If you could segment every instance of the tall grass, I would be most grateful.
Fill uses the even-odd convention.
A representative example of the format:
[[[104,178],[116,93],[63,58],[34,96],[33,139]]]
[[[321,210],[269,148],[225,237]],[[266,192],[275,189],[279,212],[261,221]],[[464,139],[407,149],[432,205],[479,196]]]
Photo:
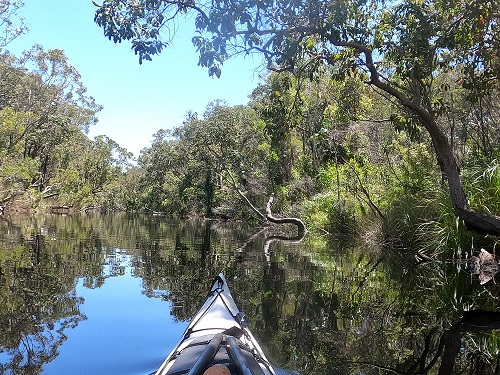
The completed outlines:
[[[411,142],[403,135],[399,135],[385,146],[385,158],[379,158],[377,163],[370,162],[370,158],[354,158],[342,164],[326,166],[321,169],[316,181],[316,189],[321,191],[301,205],[301,210],[310,229],[345,234],[370,234],[370,239],[380,240],[386,246],[400,251],[409,250],[434,258],[441,257],[461,259],[468,257],[482,246],[492,245],[494,239],[469,231],[453,211],[447,183],[443,180],[434,155],[428,144]],[[472,167],[462,166],[464,187],[468,195],[471,207],[483,212],[500,214],[500,164],[497,159],[483,164],[475,159]]]
[[[497,158],[490,161],[480,161],[469,167],[464,170],[464,182],[468,195],[471,206],[483,212],[490,213],[494,213],[500,216],[500,164]]]
[[[431,257],[435,257],[445,254],[457,259],[462,259],[468,257],[482,246],[491,246],[494,242],[493,238],[469,231],[453,211],[447,184],[435,182],[416,193],[410,193],[402,194],[398,200],[393,201],[389,209],[391,213],[385,227],[389,234],[397,236],[410,246],[417,247],[419,251]],[[486,165],[479,165],[463,170],[463,183],[469,198],[470,205],[480,211],[491,213],[500,213],[500,171],[499,164],[495,160]]]

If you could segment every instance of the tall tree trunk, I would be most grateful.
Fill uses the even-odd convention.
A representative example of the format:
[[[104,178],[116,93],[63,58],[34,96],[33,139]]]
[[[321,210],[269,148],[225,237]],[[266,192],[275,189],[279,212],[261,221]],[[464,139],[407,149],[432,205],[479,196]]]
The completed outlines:
[[[373,60],[372,52],[369,48],[353,42],[354,43],[343,43],[342,46],[354,48],[363,53],[366,58],[366,65],[369,70],[371,79],[368,83],[376,87],[397,99],[402,105],[414,113],[418,115],[431,138],[441,172],[446,176],[448,183],[450,196],[454,212],[465,224],[468,229],[487,234],[500,235],[500,217],[492,214],[481,213],[469,207],[463,186],[458,165],[450,145],[446,136],[439,127],[431,111],[424,107],[420,100],[420,88],[418,83],[415,79],[411,89],[414,93],[414,97],[410,98],[394,87],[384,81],[380,80],[376,65]]]
[[[448,183],[450,197],[453,207],[454,212],[465,224],[468,229],[487,234],[500,235],[500,216],[478,212],[469,206],[456,158],[446,136],[439,127],[435,120],[434,116],[424,107],[420,104],[401,95],[398,98],[405,107],[411,110],[419,116],[423,125],[431,137],[432,143],[441,171],[446,178]],[[381,83],[381,89],[389,87]]]
[[[492,214],[480,213],[469,207],[463,186],[458,165],[456,159],[446,137],[432,118],[424,124],[431,137],[439,165],[448,182],[450,196],[455,214],[464,221],[467,228],[478,232],[496,235],[500,235],[500,217]]]

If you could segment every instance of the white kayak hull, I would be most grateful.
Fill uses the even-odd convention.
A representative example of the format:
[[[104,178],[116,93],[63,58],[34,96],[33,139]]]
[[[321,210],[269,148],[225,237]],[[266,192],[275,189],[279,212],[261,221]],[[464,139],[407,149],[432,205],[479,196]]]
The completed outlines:
[[[215,365],[224,365],[230,370],[232,375],[275,375],[274,371],[259,345],[246,325],[244,314],[239,311],[232,297],[224,276],[220,274],[213,282],[206,301],[187,327],[180,341],[157,371],[155,375],[201,375],[208,368]]]

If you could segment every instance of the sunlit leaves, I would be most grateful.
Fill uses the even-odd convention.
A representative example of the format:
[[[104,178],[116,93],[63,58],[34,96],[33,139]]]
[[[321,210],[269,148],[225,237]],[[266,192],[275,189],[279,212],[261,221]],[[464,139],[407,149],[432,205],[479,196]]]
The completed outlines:
[[[26,124],[32,122],[32,114],[29,113],[17,112],[11,108],[7,107],[0,111],[0,156],[5,155],[15,149],[16,147],[19,152],[21,146],[18,142],[19,139],[22,139]]]
[[[474,204],[486,212],[497,212],[500,208],[500,166],[499,159],[495,159],[487,164],[481,163],[475,166],[470,167],[466,172],[468,176],[467,180],[468,186],[470,192],[469,197]]]
[[[120,196],[125,189],[118,186],[123,171],[130,167],[129,161],[132,155],[122,148],[114,141],[105,136],[99,136],[92,142],[81,133],[77,133],[72,136],[71,140],[59,146],[53,156],[57,161],[57,171],[52,178],[52,183],[57,184],[60,191],[59,200],[70,203],[76,206],[84,208],[94,206],[98,206],[104,209],[111,209],[124,208],[124,198]]]
[[[394,75],[408,87],[415,80],[426,90],[437,67],[444,69],[443,60],[450,70],[460,63],[469,68],[465,81],[466,87],[474,90],[475,94],[491,89],[490,83],[498,73],[499,67],[497,52],[498,5],[490,0],[476,0],[470,3],[453,2],[442,0],[429,2],[410,0],[392,3],[362,0],[324,1],[300,1],[284,0],[280,2],[248,0],[216,1],[211,3],[196,3],[188,1],[129,1],[107,0],[96,12],[96,23],[104,28],[105,35],[114,41],[132,40],[132,47],[141,61],[161,52],[166,40],[161,33],[178,15],[180,10],[194,13],[197,35],[192,40],[200,56],[199,65],[208,68],[209,74],[219,76],[222,64],[234,52],[261,52],[268,62],[268,66],[277,69],[295,69],[304,57],[314,58],[337,67],[341,78],[346,72],[366,69],[364,56],[353,57],[346,43],[356,43],[369,49],[380,60],[379,71],[387,76]]]
[[[150,57],[162,50],[156,47],[150,51],[148,43],[165,41],[160,31],[172,31],[179,14],[192,13],[195,17],[195,36],[192,41],[199,55],[199,65],[207,68],[210,75],[220,76],[223,62],[236,53],[258,53],[266,62],[269,69],[280,72],[289,71],[312,80],[326,67],[331,78],[339,82],[351,79],[361,79],[383,95],[394,114],[390,119],[396,132],[409,134],[413,141],[421,138],[420,125],[430,135],[442,173],[446,175],[458,215],[468,211],[453,143],[455,142],[453,105],[454,85],[443,81],[440,77],[453,73],[459,83],[460,95],[468,100],[468,104],[479,106],[497,88],[500,71],[498,32],[499,4],[490,0],[474,0],[467,2],[444,0],[405,0],[393,2],[370,0],[282,0],[276,1],[232,0],[192,3],[194,2],[166,0],[150,3],[145,0],[128,1],[108,0],[96,12],[96,22],[104,28],[105,35],[115,41],[130,40],[141,59]],[[271,146],[281,164],[270,174],[275,175],[285,172],[284,177],[276,179],[278,185],[291,178],[292,143],[291,132],[296,122],[286,87],[271,89],[260,114],[266,124]],[[336,115],[330,118],[343,124],[361,119],[352,104],[345,101],[330,110]],[[150,28],[158,24],[155,17],[159,14],[164,15],[164,22],[155,33],[150,33]],[[480,126],[493,123],[488,117],[482,116]],[[322,135],[327,127],[321,126],[313,133]],[[489,130],[484,143],[491,143]],[[293,99],[299,101],[302,97],[298,94]],[[449,135],[442,129],[450,129]]]
[[[238,184],[239,188],[250,191],[254,194],[262,188],[260,180],[264,177],[266,150],[260,147],[262,134],[257,127],[257,117],[251,109],[242,106],[230,107],[219,100],[208,105],[202,119],[195,114],[189,115],[185,122],[172,132],[158,131],[151,147],[142,152],[138,162],[145,172],[142,183],[145,188],[142,195],[143,203],[152,210],[167,210],[172,213],[213,215],[213,209],[241,209],[231,200],[238,199],[232,183]]]
[[[101,108],[92,97],[88,95],[77,70],[69,64],[63,50],[44,50],[41,46],[37,45],[17,58],[8,54],[0,56],[0,96],[2,100],[0,110],[0,185],[2,192],[1,200],[13,193],[20,195],[33,189],[38,190],[38,195],[42,196],[44,191],[61,193],[65,200],[64,204],[82,203],[83,199],[90,203],[95,196],[95,192],[101,189],[105,182],[102,177],[97,177],[87,187],[79,182],[93,179],[89,175],[82,177],[81,173],[85,173],[86,168],[76,162],[85,152],[87,147],[98,146],[98,142],[92,143],[85,135],[89,127],[97,121],[96,114]],[[124,160],[118,160],[119,155],[126,159],[131,155],[123,156],[117,146],[113,157],[101,163],[94,163],[93,167],[100,173],[106,173],[109,169],[116,168],[115,161],[125,167]],[[76,170],[78,175],[73,181],[72,176]],[[96,157],[100,154],[96,151],[92,155]]]
[[[404,115],[400,114],[392,114],[390,119],[395,129],[399,132],[405,132],[409,135],[411,139],[416,140],[421,132],[421,125],[419,120],[413,116]]]
[[[131,40],[134,53],[139,56],[139,62],[141,63],[145,60],[151,60],[153,55],[158,55],[168,43],[161,38],[160,31],[164,25],[165,19],[163,12],[162,1],[155,1],[147,0],[139,2],[135,1],[127,2],[111,0],[103,2],[96,12],[94,20],[98,25],[104,27],[104,35],[109,39],[116,43],[125,40]],[[188,3],[178,2],[177,11],[185,11]]]

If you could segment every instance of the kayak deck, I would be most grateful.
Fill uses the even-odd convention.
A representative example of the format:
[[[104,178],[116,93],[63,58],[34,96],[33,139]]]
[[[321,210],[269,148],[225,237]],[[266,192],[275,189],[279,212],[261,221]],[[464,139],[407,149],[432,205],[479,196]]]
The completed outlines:
[[[233,375],[275,375],[274,371],[259,345],[249,330],[243,313],[238,310],[232,297],[224,277],[221,273],[213,282],[205,302],[186,329],[181,340],[157,371],[155,375],[201,375],[208,368],[215,365],[225,365]]]

